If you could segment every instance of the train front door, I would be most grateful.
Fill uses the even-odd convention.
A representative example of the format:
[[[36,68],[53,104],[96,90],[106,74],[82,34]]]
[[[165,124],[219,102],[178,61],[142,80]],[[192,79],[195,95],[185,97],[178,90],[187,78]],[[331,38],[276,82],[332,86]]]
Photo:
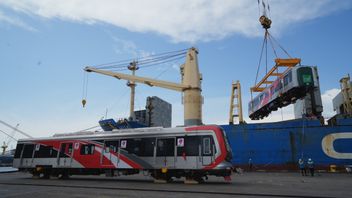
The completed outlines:
[[[174,168],[176,159],[175,138],[158,138],[157,140],[155,156],[155,165],[156,167],[165,168]]]
[[[109,166],[113,165],[116,167],[118,167],[118,159],[119,153],[118,155],[119,149],[118,150],[119,142],[118,140],[110,140],[104,142],[104,149],[102,152],[102,157],[101,162],[103,166]]]
[[[60,143],[60,151],[58,155],[58,159],[57,164],[58,162],[58,167],[70,167],[72,162],[73,150],[73,143],[71,142]]]

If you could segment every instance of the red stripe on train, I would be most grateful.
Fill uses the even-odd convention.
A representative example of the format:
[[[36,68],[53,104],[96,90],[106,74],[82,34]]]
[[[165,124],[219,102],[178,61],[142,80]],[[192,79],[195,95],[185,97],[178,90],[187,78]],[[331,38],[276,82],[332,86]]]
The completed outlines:
[[[110,160],[104,156],[103,157],[105,162],[108,162],[108,164],[102,166],[100,162],[101,153],[96,150],[95,151],[92,155],[81,155],[80,153],[80,149],[82,145],[87,144],[94,144],[96,148],[104,149],[100,145],[93,142],[88,141],[74,140],[67,140],[63,141],[55,140],[45,140],[43,141],[36,141],[37,144],[41,144],[47,146],[51,146],[59,152],[60,150],[60,145],[63,143],[72,143],[72,149],[74,149],[73,155],[72,158],[82,165],[85,168],[116,168]],[[143,167],[137,163],[131,160],[127,157],[121,154],[120,155],[120,159],[133,168],[140,169],[144,168]],[[75,150],[75,143],[79,143],[79,147]],[[65,153],[66,155],[70,155],[71,154]],[[114,155],[117,157],[116,153]]]

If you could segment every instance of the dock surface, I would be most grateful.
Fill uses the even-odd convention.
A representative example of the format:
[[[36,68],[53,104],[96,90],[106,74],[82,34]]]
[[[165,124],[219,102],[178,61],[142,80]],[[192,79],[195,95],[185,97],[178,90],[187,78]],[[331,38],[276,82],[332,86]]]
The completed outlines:
[[[251,172],[240,174],[234,174],[230,183],[223,180],[223,178],[211,177],[205,183],[197,184],[184,184],[182,180],[177,180],[170,183],[162,184],[154,183],[152,178],[148,176],[140,175],[114,177],[96,176],[73,176],[67,180],[63,180],[55,178],[47,179],[35,179],[26,173],[17,172],[13,173],[4,173],[0,174],[0,197],[52,197],[146,197],[153,197],[157,198],[172,197],[190,197],[194,198],[233,197],[303,197],[352,197],[352,192],[350,189],[352,182],[352,174],[342,173],[320,173],[313,177],[307,176],[302,176],[298,173],[277,173]]]

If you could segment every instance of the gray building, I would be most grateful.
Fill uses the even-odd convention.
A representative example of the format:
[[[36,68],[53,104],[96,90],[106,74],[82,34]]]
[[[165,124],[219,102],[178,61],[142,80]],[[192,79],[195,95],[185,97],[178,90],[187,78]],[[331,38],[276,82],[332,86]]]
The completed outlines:
[[[135,111],[134,113],[135,115],[135,119],[141,123],[146,125],[150,127],[171,127],[172,119],[172,105],[156,96],[151,96],[153,97],[147,97],[146,104],[146,109],[144,110]]]
[[[147,125],[146,114],[146,110],[137,110],[139,111],[134,111],[134,114],[135,120],[145,125]]]

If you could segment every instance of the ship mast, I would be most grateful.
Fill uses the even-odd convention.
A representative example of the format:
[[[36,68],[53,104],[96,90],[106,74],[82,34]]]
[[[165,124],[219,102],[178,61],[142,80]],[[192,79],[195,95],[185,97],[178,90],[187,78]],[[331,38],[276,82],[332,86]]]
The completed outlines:
[[[130,103],[130,119],[135,120],[134,110],[135,96],[135,91],[136,83],[132,80],[131,80],[127,82],[127,86],[129,86],[131,90]],[[128,69],[132,71],[132,76],[135,76],[135,71],[139,69],[139,68],[136,61],[132,61],[128,67]]]

